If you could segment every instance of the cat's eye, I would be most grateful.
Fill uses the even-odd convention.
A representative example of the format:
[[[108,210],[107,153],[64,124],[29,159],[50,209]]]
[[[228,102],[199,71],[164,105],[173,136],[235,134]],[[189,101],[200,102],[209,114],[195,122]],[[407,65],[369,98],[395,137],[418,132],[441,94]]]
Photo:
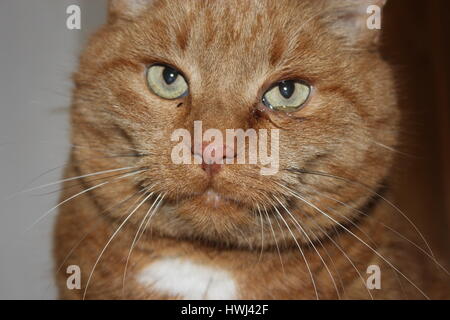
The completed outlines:
[[[310,84],[309,86],[306,82],[290,80],[288,81],[282,81],[278,83],[270,89],[264,94],[263,101],[264,105],[271,109],[275,111],[294,112],[298,110],[306,104],[309,99],[312,90]]]
[[[147,75],[147,79],[148,85],[152,92],[162,98],[170,100],[177,99],[183,97],[187,95],[189,90],[188,83],[180,72],[173,68],[168,66],[162,65],[153,65],[148,68]]]

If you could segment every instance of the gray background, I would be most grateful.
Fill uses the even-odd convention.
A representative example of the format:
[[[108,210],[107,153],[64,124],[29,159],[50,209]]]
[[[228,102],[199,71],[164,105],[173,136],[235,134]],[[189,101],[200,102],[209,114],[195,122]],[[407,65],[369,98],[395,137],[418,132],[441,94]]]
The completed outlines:
[[[106,0],[0,0],[0,216],[0,299],[55,299],[56,295],[52,272],[51,241],[54,213],[31,229],[27,230],[36,220],[57,203],[58,193],[47,194],[59,187],[36,191],[9,199],[9,195],[31,186],[36,186],[61,179],[61,168],[34,180],[40,175],[48,170],[64,164],[69,151],[68,130],[68,108],[70,104],[71,74],[76,68],[77,57],[87,37],[105,20],[106,8]],[[82,30],[67,30],[66,25],[66,8],[72,4],[78,4],[81,8]]]

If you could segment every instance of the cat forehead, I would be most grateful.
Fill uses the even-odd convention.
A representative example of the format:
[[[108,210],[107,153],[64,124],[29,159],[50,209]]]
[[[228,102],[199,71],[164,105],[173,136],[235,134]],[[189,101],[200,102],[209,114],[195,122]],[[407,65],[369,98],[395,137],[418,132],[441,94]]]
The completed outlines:
[[[313,34],[306,18],[314,15],[313,8],[308,7],[304,1],[266,1],[262,0],[244,1],[195,1],[171,2],[170,6],[156,5],[161,2],[156,1],[155,6],[150,8],[147,14],[143,15],[138,22],[141,32],[146,35],[149,51],[154,50],[158,56],[168,56],[172,57],[180,56],[196,59],[205,64],[215,62],[222,59],[222,62],[245,61],[255,63],[268,61],[273,64],[292,52],[294,48],[298,47],[298,42],[308,34]],[[136,37],[142,39],[138,29]]]
[[[234,0],[220,1],[206,0],[200,1],[178,0],[110,0],[110,24],[125,20],[145,24],[142,31],[152,34],[155,41],[177,43],[181,49],[186,49],[190,45],[195,45],[197,49],[203,49],[201,45],[220,42],[220,48],[245,46],[264,41],[272,41],[276,38],[284,38],[291,43],[297,41],[298,35],[309,31],[315,33],[317,37],[321,37],[325,34],[333,34],[338,36],[350,46],[370,46],[378,43],[379,28],[368,28],[369,12],[374,14],[373,19],[380,20],[380,12],[387,0],[274,0]],[[373,25],[379,25],[381,21]]]
[[[282,31],[286,34],[296,31],[317,6],[310,6],[308,1],[296,1],[280,0],[276,1],[258,0],[241,1],[230,0],[226,1],[176,1],[167,6],[158,5],[158,0],[148,11],[148,15],[153,16],[161,25],[178,34],[183,33],[191,36],[191,40],[203,41],[221,37],[236,41],[242,38],[257,41],[258,36],[269,35],[271,31]]]

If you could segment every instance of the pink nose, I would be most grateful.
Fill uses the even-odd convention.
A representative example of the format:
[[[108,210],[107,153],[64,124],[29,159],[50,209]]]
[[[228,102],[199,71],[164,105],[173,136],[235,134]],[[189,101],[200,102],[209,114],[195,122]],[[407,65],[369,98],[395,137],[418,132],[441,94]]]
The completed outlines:
[[[202,168],[208,175],[212,176],[218,173],[226,162],[226,159],[233,159],[236,155],[235,150],[227,145],[218,144],[214,142],[203,142],[201,148],[201,154],[198,154],[193,148],[192,153],[202,158]]]

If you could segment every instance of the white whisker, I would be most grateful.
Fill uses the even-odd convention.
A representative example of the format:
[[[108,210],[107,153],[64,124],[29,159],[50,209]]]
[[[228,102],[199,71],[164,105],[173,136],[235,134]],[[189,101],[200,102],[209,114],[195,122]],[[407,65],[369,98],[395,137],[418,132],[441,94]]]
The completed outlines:
[[[263,217],[259,206],[257,203],[257,208],[260,220],[261,226],[261,248],[259,258],[259,263],[261,260],[263,255],[264,247],[264,226]]]
[[[98,220],[94,225],[92,225],[82,238],[73,246],[62,262],[56,270],[56,273],[58,273],[72,254],[86,238],[87,236],[91,234],[102,220]],[[119,203],[109,207],[103,212],[109,213],[113,209],[125,203],[141,192],[145,192],[145,188],[135,193],[131,196],[126,198],[126,199],[119,202]],[[133,206],[143,197],[141,196],[133,203],[131,207],[135,207]]]
[[[394,229],[381,222],[377,221],[376,222],[406,241],[412,245],[420,251],[439,267],[443,271],[450,276],[450,272],[443,266],[439,262],[436,258],[413,241],[409,239]],[[319,192],[322,196],[334,201],[365,216],[369,216],[367,214],[358,209],[339,200]],[[369,238],[373,244],[373,240],[367,234],[367,233],[360,229],[354,222],[347,218],[343,215],[337,212],[334,212],[345,219],[351,223],[361,232]]]
[[[311,222],[313,222],[325,235],[335,246],[344,256],[349,262],[357,273],[362,282],[364,287],[367,291],[369,296],[370,296],[371,300],[374,300],[374,298],[370,291],[367,287],[366,282],[361,273],[356,266],[349,256],[346,253],[330,235],[317,223],[312,219],[311,218]],[[345,292],[345,289],[343,285],[342,287]]]
[[[83,295],[83,299],[81,300],[85,300],[85,299],[89,285],[91,281],[94,271],[104,253],[109,245],[122,228],[137,211],[152,195],[153,194],[150,194],[129,214],[119,226],[109,239],[97,258],[91,271],[89,275]]]
[[[158,195],[158,196],[152,204],[147,212],[144,216],[139,226],[131,245],[128,254],[126,261],[123,275],[122,288],[122,295],[124,295],[126,277],[129,261],[131,257],[132,253],[133,250],[136,244],[139,237],[140,232],[144,225],[146,221],[148,216],[150,216],[149,220],[150,219],[151,219],[154,213],[155,212],[152,213],[153,208],[154,208],[156,203],[160,200],[160,195]],[[153,192],[150,194],[152,195],[155,193]]]
[[[281,254],[277,239],[275,233],[271,220],[267,211],[267,208],[264,206],[263,208],[266,216],[269,223],[270,228],[275,242],[276,247],[280,261],[283,272],[284,274],[285,272],[285,270]]]
[[[306,265],[309,274],[311,279],[314,290],[316,297],[317,300],[320,300],[317,289],[313,274],[305,255],[297,239],[288,224],[279,211],[276,206],[273,205],[273,207],[277,213],[279,217],[280,217],[290,233],[300,252]]]
[[[150,222],[152,218],[157,212],[162,204],[162,203],[164,199],[167,194],[166,192],[165,194],[163,194],[159,201],[156,205],[153,211],[153,212],[147,221],[144,227],[141,232],[140,236],[138,237],[137,242],[140,240],[143,235],[145,231],[149,226]]]
[[[30,227],[26,229],[26,232],[30,231],[33,227],[39,223],[52,212],[59,208],[59,207],[76,198],[86,193],[106,185],[112,182],[115,182],[122,179],[147,171],[147,169],[143,170],[142,170],[135,172],[126,174],[122,176],[113,179],[102,183],[84,190],[68,198],[61,202],[57,205],[52,208],[45,213],[33,223]]]
[[[321,255],[308,235],[304,229],[301,225],[295,218],[293,215],[281,201],[275,196],[274,197],[276,200],[283,208],[288,214],[294,223],[300,230],[307,239],[308,241],[311,245],[321,261],[330,277],[335,288],[338,298],[339,300],[340,298],[340,294],[337,285],[331,272],[328,266]]]
[[[369,192],[373,195],[378,197],[384,201],[390,206],[394,209],[411,225],[421,238],[425,244],[430,253],[433,257],[435,256],[428,242],[417,226],[416,226],[408,216],[394,204],[380,194],[373,190],[369,187],[362,183],[350,180],[350,179],[323,172],[313,171],[295,170],[303,174],[308,174],[321,176],[325,177],[332,178],[356,185],[360,186]]]
[[[294,192],[287,188],[292,195],[310,206],[319,212],[346,231],[358,240],[368,248],[381,259],[395,270],[406,280],[422,294],[426,299],[430,300],[430,298],[411,280],[403,273],[383,256],[379,252],[374,249],[363,240],[346,227],[330,216],[322,210],[295,192]],[[286,189],[286,187],[280,184],[279,185]]]
[[[43,189],[52,186],[66,182],[68,182],[80,179],[99,175],[104,174],[127,170],[135,169],[139,168],[134,166],[135,167],[127,167],[116,169],[112,169],[84,175],[64,179],[50,183],[31,188],[15,193],[4,199],[2,200],[4,201],[8,200],[22,194],[37,190]]]

